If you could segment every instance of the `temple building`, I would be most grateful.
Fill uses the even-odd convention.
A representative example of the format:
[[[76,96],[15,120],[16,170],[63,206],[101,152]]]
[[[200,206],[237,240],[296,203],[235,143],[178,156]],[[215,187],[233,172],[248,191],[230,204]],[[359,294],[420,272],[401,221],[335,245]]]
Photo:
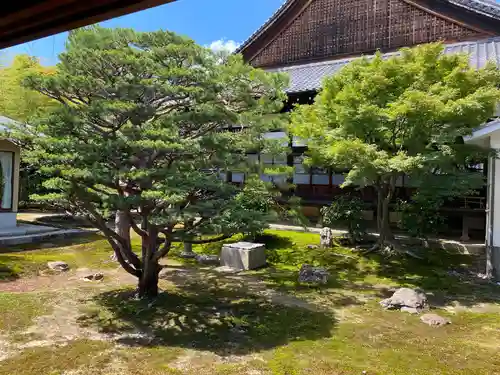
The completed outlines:
[[[312,103],[324,77],[334,74],[351,61],[362,56],[371,56],[378,50],[387,55],[396,54],[399,48],[439,41],[445,43],[445,53],[469,53],[471,66],[482,68],[490,59],[500,65],[500,5],[494,1],[482,0],[287,0],[270,19],[243,43],[238,50],[251,65],[270,71],[289,73],[291,83],[287,90],[288,98],[284,111],[289,111],[295,103]],[[340,187],[344,180],[343,172],[320,168],[307,168],[302,165],[302,156],[307,147],[305,140],[294,138],[288,140],[293,153],[283,158],[266,158],[260,155],[262,163],[273,164],[285,164],[296,167],[293,179],[295,194],[301,197],[306,215],[313,217],[318,216],[320,207],[331,202],[335,195],[345,193]],[[487,200],[486,185],[476,196],[460,198],[443,208],[448,219],[449,230],[466,240],[470,237],[484,238],[486,224]],[[360,195],[367,205],[366,218],[373,218],[375,206],[375,192],[370,187],[351,191]],[[398,183],[396,198],[409,198],[412,191],[404,177]],[[284,131],[265,134],[270,138],[288,138]],[[231,174],[232,183],[243,183],[244,176]],[[476,166],[477,172],[487,174],[485,165]],[[392,220],[397,221],[397,215],[394,211]]]

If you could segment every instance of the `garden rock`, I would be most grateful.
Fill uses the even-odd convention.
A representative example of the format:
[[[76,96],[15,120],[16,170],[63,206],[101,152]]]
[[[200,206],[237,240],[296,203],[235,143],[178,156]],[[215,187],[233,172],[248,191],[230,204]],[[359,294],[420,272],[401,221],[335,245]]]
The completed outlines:
[[[386,309],[399,309],[402,311],[413,313],[419,313],[423,309],[427,307],[427,298],[425,294],[421,291],[408,288],[400,288],[394,292],[393,296],[381,301],[380,305]]]
[[[69,266],[66,262],[60,261],[54,261],[50,262],[47,262],[47,264],[48,268],[54,271],[63,272],[64,272],[68,271],[70,267]]]
[[[405,306],[404,306],[400,308],[400,311],[409,313],[410,314],[419,314],[420,312],[420,310],[416,308]]]
[[[333,241],[334,235],[333,237],[333,232],[330,228],[326,227],[325,227],[321,229],[320,236],[320,242],[321,246],[325,248],[329,248],[333,246]]]
[[[241,271],[240,269],[236,269],[228,266],[222,266],[215,268],[214,271],[221,274],[236,274],[240,272]]]
[[[101,273],[97,273],[93,274],[90,274],[81,278],[85,281],[101,281],[104,277],[105,276]]]
[[[329,273],[324,268],[318,267],[314,267],[305,263],[301,268],[299,272],[298,282],[301,283],[327,284],[329,276]]]
[[[215,255],[198,255],[195,257],[196,261],[200,264],[207,265],[219,265],[220,263],[219,256]]]
[[[438,327],[443,326],[451,323],[452,322],[448,319],[440,316],[436,314],[425,314],[420,318],[422,322],[429,325],[429,326]]]

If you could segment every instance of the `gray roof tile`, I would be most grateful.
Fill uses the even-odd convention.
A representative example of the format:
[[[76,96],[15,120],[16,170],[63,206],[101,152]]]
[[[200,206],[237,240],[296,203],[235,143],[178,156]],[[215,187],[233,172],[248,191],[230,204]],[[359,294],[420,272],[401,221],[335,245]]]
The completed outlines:
[[[450,3],[473,11],[496,19],[500,19],[500,5],[494,0],[446,0]]]
[[[350,62],[359,57],[354,58],[340,59],[307,64],[268,69],[271,72],[285,72],[289,74],[290,78],[290,85],[286,92],[294,93],[318,90],[324,78],[333,75]],[[500,37],[494,37],[488,39],[450,44],[445,45],[445,54],[462,53],[466,53],[470,55],[470,60],[471,66],[478,69],[485,66],[488,61],[494,61],[500,68]],[[393,56],[398,54],[398,52],[390,52],[383,55],[387,57]],[[371,57],[372,55],[365,57]]]
[[[3,130],[7,129],[9,126],[10,125],[16,124],[18,123],[14,120],[10,118],[0,115],[0,131]]]

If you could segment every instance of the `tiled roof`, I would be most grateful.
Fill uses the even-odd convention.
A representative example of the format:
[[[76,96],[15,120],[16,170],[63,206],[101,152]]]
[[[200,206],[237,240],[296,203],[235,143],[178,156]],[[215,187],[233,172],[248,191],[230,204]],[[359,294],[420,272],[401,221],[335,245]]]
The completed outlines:
[[[264,24],[258,29],[245,41],[237,48],[235,52],[239,53],[256,39],[270,26],[282,15],[295,0],[283,0],[283,4],[278,8]]]
[[[9,125],[12,125],[17,123],[16,121],[7,117],[0,115],[0,131],[3,130],[7,129]]]
[[[494,0],[446,0],[450,3],[473,11],[496,19],[500,19],[500,5]]]
[[[343,67],[356,58],[350,58],[346,59],[334,60],[329,61],[270,69],[267,71],[278,72],[285,72],[289,74],[290,78],[290,85],[286,92],[293,93],[311,91],[319,89],[324,78],[337,72]],[[444,53],[448,54],[459,53],[466,53],[470,55],[470,62],[472,67],[477,68],[484,67],[488,61],[494,61],[500,68],[500,37],[485,39],[486,40],[473,41],[450,44],[446,45]],[[393,56],[399,54],[397,52],[383,54],[387,57]]]

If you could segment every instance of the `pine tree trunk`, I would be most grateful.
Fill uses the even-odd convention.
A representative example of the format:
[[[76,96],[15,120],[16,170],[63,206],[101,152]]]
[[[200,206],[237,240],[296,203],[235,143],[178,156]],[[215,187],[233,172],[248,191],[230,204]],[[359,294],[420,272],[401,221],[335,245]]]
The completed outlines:
[[[139,278],[138,291],[140,298],[152,299],[158,296],[159,267],[157,263],[153,261],[150,261],[145,264],[143,268],[141,277]]]
[[[115,221],[115,230],[118,235],[122,238],[126,240],[129,245],[131,242],[130,232],[131,228],[131,224],[129,220],[128,216],[125,211],[118,211],[116,212]]]
[[[148,235],[142,238],[142,272],[139,281],[138,290],[140,298],[153,299],[158,296],[158,284],[160,267],[157,260],[154,260],[154,255],[158,247],[157,240],[158,231],[152,227],[148,229]],[[146,220],[144,220],[143,226],[148,227]]]
[[[193,244],[184,242],[183,244],[184,248],[183,252],[181,253],[181,257],[189,259],[189,258],[193,258],[197,255],[193,252]],[[184,229],[187,231],[191,229],[194,222],[193,220],[187,220],[184,225]]]

